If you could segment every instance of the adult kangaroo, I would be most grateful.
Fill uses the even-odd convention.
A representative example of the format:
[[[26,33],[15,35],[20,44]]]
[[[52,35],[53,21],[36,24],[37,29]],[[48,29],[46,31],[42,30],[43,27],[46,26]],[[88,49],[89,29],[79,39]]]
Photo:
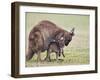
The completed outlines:
[[[52,41],[55,37],[57,41],[58,40],[63,37],[65,39],[64,44],[67,46],[72,39],[72,37],[74,34],[74,28],[69,32],[61,28],[57,25],[52,22],[47,20],[44,20],[38,23],[38,24],[34,26],[32,30],[31,30],[29,34],[28,45],[28,53],[26,55],[26,60],[30,60],[36,52],[37,56],[38,54],[37,59],[38,62],[39,60],[40,62],[41,58],[40,56],[41,52],[43,52],[48,49],[48,47],[51,41]],[[64,34],[63,36],[61,35]]]

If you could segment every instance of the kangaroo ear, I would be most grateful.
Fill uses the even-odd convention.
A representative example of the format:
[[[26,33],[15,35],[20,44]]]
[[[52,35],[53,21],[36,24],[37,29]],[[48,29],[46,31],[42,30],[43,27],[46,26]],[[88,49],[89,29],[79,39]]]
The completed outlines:
[[[74,36],[74,32],[75,28],[72,28],[72,30],[70,32],[72,36]]]

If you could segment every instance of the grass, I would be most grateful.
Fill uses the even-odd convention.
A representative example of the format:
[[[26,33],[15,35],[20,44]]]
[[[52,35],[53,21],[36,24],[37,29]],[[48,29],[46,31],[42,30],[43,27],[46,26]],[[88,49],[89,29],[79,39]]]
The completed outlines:
[[[57,63],[56,59],[56,55],[57,54],[53,53],[50,55],[51,59],[51,62],[43,61],[38,64],[36,61],[36,59],[37,55],[34,55],[32,59],[30,61],[26,62],[26,66],[31,67],[35,66],[33,67],[40,66],[50,66],[57,65],[55,66],[59,65],[57,66],[62,65],[77,65],[81,64],[79,65],[85,64],[89,64],[89,55],[87,55],[88,51],[88,49],[85,49],[81,50],[79,49],[75,50],[77,49],[69,50],[71,49],[67,50],[64,51],[65,57],[61,57],[63,56],[59,57],[59,61]],[[46,52],[42,53],[41,54],[42,60],[44,60]]]
[[[63,15],[57,14],[59,15],[55,14],[57,15],[53,14],[48,14],[32,13],[27,13],[26,18],[26,49],[27,51],[28,40],[28,36],[30,31],[33,27],[35,25],[40,21],[43,20],[49,20],[53,22],[58,25],[67,30],[71,30],[72,27],[75,27],[75,35],[70,43],[67,47],[64,47],[64,52],[65,56],[63,59],[62,55],[60,58],[59,56],[59,60],[57,63],[56,59],[56,55],[57,54],[53,53],[49,56],[51,56],[51,62],[44,61],[38,63],[36,62],[37,56],[38,55],[34,55],[32,59],[31,60],[26,62],[26,66],[29,67],[44,66],[57,66],[61,65],[59,66],[63,65],[61,66],[66,65],[78,65],[89,64],[89,16],[81,15]],[[44,59],[46,56],[46,51],[42,53],[41,52],[41,57],[43,61]]]

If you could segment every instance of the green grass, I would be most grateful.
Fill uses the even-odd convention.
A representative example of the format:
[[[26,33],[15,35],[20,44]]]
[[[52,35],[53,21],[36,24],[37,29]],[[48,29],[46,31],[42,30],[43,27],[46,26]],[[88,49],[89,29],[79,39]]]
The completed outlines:
[[[56,59],[56,55],[57,54],[53,53],[50,55],[51,59],[51,62],[44,61],[37,63],[36,60],[37,55],[34,55],[32,59],[30,61],[26,62],[26,66],[30,67],[35,66],[33,67],[40,66],[50,66],[57,65],[55,66],[59,65],[57,66],[61,65],[59,66],[64,65],[77,65],[81,64],[79,65],[85,64],[89,64],[89,55],[87,55],[88,51],[88,49],[82,49],[84,50],[76,49],[78,50],[75,49],[71,50],[73,49],[69,50],[71,49],[67,50],[64,51],[65,57],[61,57],[63,56],[59,57],[59,61],[57,63]],[[42,60],[44,60],[46,52],[40,54],[42,55],[41,58],[42,56]]]
[[[29,67],[44,66],[51,66],[72,65],[78,65],[89,64],[89,16],[81,15],[70,15],[54,14],[49,14],[33,13],[27,13],[26,16],[26,50],[27,52],[28,38],[29,32],[30,32],[34,25],[36,25],[39,21],[44,20],[49,20],[53,22],[58,25],[62,28],[68,30],[68,31],[72,29],[72,27],[75,27],[75,35],[72,40],[68,46],[64,48],[64,52],[65,56],[64,59],[62,56],[58,58],[61,59],[58,62],[54,59],[56,59],[56,55],[57,54],[53,53],[49,56],[51,56],[51,62],[44,61],[38,63],[36,62],[37,56],[38,55],[34,55],[32,59],[26,62],[26,66]],[[45,57],[46,57],[46,52],[42,52],[44,53],[41,53],[41,57],[43,61]]]

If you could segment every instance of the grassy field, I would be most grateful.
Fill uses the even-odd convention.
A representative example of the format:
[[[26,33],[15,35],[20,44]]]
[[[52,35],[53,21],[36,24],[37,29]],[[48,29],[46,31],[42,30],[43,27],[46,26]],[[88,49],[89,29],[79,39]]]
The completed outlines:
[[[37,63],[36,61],[37,55],[34,55],[32,59],[31,60],[26,62],[26,66],[29,67],[44,66],[55,66],[59,65],[57,66],[66,65],[78,65],[89,64],[89,16],[83,15],[72,15],[56,14],[47,14],[43,13],[45,14],[37,13],[26,13],[26,51],[27,53],[28,37],[30,31],[34,26],[35,25],[40,21],[43,20],[49,20],[55,23],[55,24],[60,25],[58,26],[69,31],[73,28],[71,27],[75,27],[75,35],[72,40],[68,46],[64,48],[64,52],[65,56],[63,59],[62,55],[60,58],[59,56],[59,60],[58,62],[54,59],[56,59],[56,55],[57,54],[53,53],[49,56],[51,56],[51,62],[48,62],[44,61]],[[41,56],[42,60],[46,57],[46,51],[42,53],[41,52]]]

